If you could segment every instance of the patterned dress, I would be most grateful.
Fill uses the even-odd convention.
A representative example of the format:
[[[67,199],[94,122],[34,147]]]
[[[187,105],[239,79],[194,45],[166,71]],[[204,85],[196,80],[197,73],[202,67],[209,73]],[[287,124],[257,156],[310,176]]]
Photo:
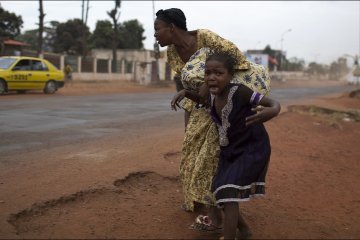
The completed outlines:
[[[222,110],[221,116],[218,116],[215,107],[215,97],[211,94],[211,115],[218,128],[220,141],[220,154],[218,168],[213,180],[212,187],[216,200],[216,204],[221,205],[226,202],[232,202],[247,201],[253,196],[257,196],[265,194],[265,179],[271,152],[269,136],[263,124],[254,124],[249,126],[245,126],[245,118],[254,114],[252,107],[258,105],[263,95],[255,92],[241,84],[232,84],[229,93],[226,104]]]
[[[215,123],[212,121],[209,110],[198,106],[191,99],[186,99],[183,104],[183,108],[190,113],[189,121],[185,133],[182,149],[182,157],[180,167],[180,178],[182,182],[185,208],[190,211],[194,211],[194,202],[210,205],[215,205],[215,200],[211,190],[212,179],[217,169],[220,149],[218,134]],[[200,29],[197,32],[197,50],[186,64],[183,62],[177,53],[174,46],[170,45],[167,51],[168,61],[171,67],[177,74],[181,74],[181,79],[185,88],[189,90],[198,91],[200,86],[204,83],[204,73],[205,61],[210,49],[216,49],[231,52],[233,55],[238,56],[239,64],[236,68],[237,70],[234,77],[234,81],[243,83],[252,89],[265,94],[269,92],[270,88],[270,79],[268,73],[262,66],[249,62],[237,47],[231,42],[208,30]]]

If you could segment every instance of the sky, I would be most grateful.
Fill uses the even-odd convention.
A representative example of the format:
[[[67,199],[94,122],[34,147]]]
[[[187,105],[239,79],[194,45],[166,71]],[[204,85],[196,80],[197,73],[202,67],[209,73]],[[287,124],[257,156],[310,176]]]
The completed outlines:
[[[360,55],[360,1],[155,1],[146,1],[122,0],[121,5],[119,22],[136,19],[143,25],[145,39],[144,43],[145,49],[152,49],[155,41],[153,28],[154,14],[158,9],[177,8],[182,9],[186,16],[188,29],[209,29],[236,44],[241,51],[245,51],[249,49],[264,49],[266,45],[270,45],[272,49],[284,50],[288,58],[296,57],[303,60],[307,63],[315,61],[324,64],[330,64],[346,54],[353,56]],[[55,20],[61,22],[65,22],[70,19],[81,18],[81,9],[82,1],[48,1],[44,0],[43,5],[46,15],[44,21],[46,22]],[[35,0],[23,1],[6,0],[0,2],[1,6],[6,10],[21,15],[24,22],[22,32],[26,30],[35,29],[39,20],[39,2]],[[108,11],[114,8],[114,1],[90,1],[90,6],[87,26],[93,31],[98,20],[111,20],[107,14]],[[348,56],[348,62],[353,63],[352,58]]]

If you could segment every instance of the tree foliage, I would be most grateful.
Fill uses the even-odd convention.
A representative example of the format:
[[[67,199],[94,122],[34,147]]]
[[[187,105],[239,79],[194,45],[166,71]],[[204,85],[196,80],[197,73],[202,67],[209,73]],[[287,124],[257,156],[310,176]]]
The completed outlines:
[[[287,61],[287,58],[285,64],[284,69],[284,70],[289,71],[303,71],[305,67],[305,61],[303,59],[299,59],[295,57],[288,59]]]
[[[271,49],[270,45],[266,45],[265,50],[264,48],[263,53],[267,54],[272,57],[274,58],[275,56],[275,51]]]
[[[117,40],[118,38],[117,45],[117,49],[142,49],[144,46],[142,41],[146,39],[143,35],[144,29],[142,25],[138,20],[134,19],[134,20],[125,21],[119,24],[118,31]],[[112,41],[113,27],[112,23],[108,20],[98,20],[95,29],[90,39],[92,49],[93,48],[110,48]]]
[[[49,27],[44,27],[43,48],[44,51],[48,51],[49,52],[53,51],[54,44],[56,40],[56,29],[57,27],[60,23],[57,21],[51,21]],[[30,44],[31,48],[33,49],[37,49],[38,43],[38,29],[30,29],[32,30],[27,30],[19,35],[19,36],[14,39]]]
[[[50,26],[45,27],[44,30],[44,38],[43,49],[46,51],[54,51],[54,47],[57,35],[56,36],[56,32],[57,26],[61,23],[57,21],[50,21]]]
[[[112,23],[108,20],[100,20],[98,21],[97,21],[95,29],[90,39],[92,49],[93,48],[108,48],[111,46],[112,42],[112,33],[113,35]]]
[[[143,42],[145,39],[143,25],[136,19],[125,21],[121,23],[118,22],[120,14],[119,9],[121,5],[121,0],[114,0],[115,5],[113,9],[107,12],[112,21],[106,20],[99,20],[96,24],[95,30],[92,34],[85,22],[77,18],[72,19],[65,22],[51,21],[43,28],[44,34],[42,48],[45,51],[51,51],[59,53],[76,54],[80,54],[84,53],[84,47],[93,48],[108,48],[121,49],[140,49],[144,48]],[[32,49],[36,50],[39,46],[39,29],[31,29],[21,33],[21,29],[23,22],[22,17],[4,10],[0,4],[0,37],[10,37],[30,44]],[[82,32],[84,26],[85,32],[85,44],[82,38]],[[44,16],[44,14],[39,14]]]
[[[31,49],[37,49],[38,44],[37,39],[38,41],[38,29],[33,29],[31,30],[27,30],[23,33],[22,33],[17,37],[14,39],[30,44]]]
[[[123,49],[141,49],[144,47],[143,44],[143,40],[146,40],[145,39],[144,35],[143,37],[144,29],[141,23],[139,23],[137,19],[133,19],[135,20],[131,20],[123,22],[124,23],[120,25],[119,34],[119,41],[118,48]]]
[[[71,54],[80,54],[83,52],[82,35],[82,29],[85,29],[85,35],[88,40],[90,33],[88,26],[83,26],[83,22],[79,19],[73,19],[66,22],[58,24],[56,31],[56,38],[54,42],[54,51],[59,53],[64,52]]]
[[[345,58],[338,58],[338,60],[331,63],[329,70],[329,78],[332,80],[336,80],[340,78],[342,76],[348,73],[349,70],[347,66],[347,62]]]
[[[325,65],[314,62],[310,62],[308,66],[307,72],[311,75],[322,75],[326,74],[327,70]]]
[[[20,34],[23,23],[22,17],[17,15],[14,13],[9,12],[5,10],[0,6],[0,37],[5,37],[14,38],[18,36]]]

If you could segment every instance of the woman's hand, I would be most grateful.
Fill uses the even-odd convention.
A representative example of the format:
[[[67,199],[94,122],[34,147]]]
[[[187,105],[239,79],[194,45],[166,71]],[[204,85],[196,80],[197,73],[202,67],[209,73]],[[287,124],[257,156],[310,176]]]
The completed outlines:
[[[180,110],[181,106],[179,104],[184,98],[186,94],[186,90],[184,89],[180,91],[175,95],[174,96],[171,102],[171,109],[177,111],[176,105]]]
[[[254,108],[250,109],[253,111],[256,111],[256,114],[250,116],[246,118],[245,125],[247,126],[258,123],[262,123],[267,121],[271,119],[278,114],[278,110],[276,108],[272,107],[267,107],[259,105]]]

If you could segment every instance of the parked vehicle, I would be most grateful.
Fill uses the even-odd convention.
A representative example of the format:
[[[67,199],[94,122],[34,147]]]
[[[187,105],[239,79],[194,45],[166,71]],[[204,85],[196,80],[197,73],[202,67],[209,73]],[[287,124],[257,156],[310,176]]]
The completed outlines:
[[[10,91],[16,91],[19,93],[24,93],[29,90],[42,90],[44,93],[49,94],[55,93],[58,89],[64,87],[64,73],[61,71],[48,61],[44,59],[32,57],[18,56],[4,56],[0,58],[0,95]]]

